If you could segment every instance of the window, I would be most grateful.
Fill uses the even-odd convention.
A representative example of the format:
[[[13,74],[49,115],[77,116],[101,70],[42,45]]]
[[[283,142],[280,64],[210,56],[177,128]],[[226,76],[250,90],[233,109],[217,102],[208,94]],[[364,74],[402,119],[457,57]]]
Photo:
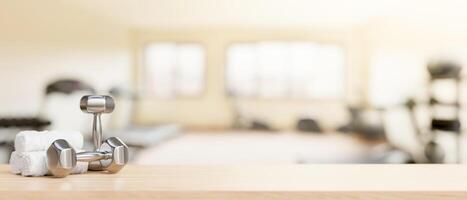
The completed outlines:
[[[344,83],[345,57],[343,48],[336,45],[329,45],[317,44],[309,42],[259,42],[255,43],[240,43],[231,45],[227,51],[227,86],[229,93],[235,96],[246,97],[278,97],[307,98],[338,98],[343,96],[344,90]]]
[[[163,98],[169,98],[181,96],[194,96],[199,95],[202,93],[204,82],[204,72],[205,62],[204,49],[201,45],[192,43],[164,43],[159,42],[149,44],[144,51],[144,82],[146,91],[152,96]]]

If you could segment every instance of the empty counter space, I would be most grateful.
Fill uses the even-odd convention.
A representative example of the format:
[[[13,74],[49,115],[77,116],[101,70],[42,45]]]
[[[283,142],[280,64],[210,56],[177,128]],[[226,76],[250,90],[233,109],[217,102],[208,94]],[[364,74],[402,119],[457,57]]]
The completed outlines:
[[[2,198],[11,199],[73,199],[152,199],[156,198],[165,199],[309,199],[431,199],[439,198],[446,199],[467,199],[467,165],[418,165],[296,165],[268,166],[264,165],[242,166],[146,166],[132,165],[128,166],[118,174],[108,174],[96,172],[91,172],[81,175],[71,175],[65,178],[39,177],[22,177],[9,173],[9,165],[0,165],[0,194]]]

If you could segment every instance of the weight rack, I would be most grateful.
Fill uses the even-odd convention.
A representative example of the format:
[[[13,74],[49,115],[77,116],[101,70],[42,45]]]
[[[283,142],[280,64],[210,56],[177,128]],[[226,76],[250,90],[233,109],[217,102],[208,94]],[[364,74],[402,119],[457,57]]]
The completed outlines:
[[[461,82],[461,72],[462,68],[454,63],[446,62],[440,62],[442,63],[428,64],[428,70],[430,75],[429,84],[429,101],[431,117],[431,141],[433,142],[440,131],[443,131],[452,133],[455,135],[456,143],[456,163],[462,163],[461,148],[461,140],[462,134],[460,118],[461,106],[460,102]],[[435,83],[442,80],[447,81],[452,81],[454,85],[455,94],[456,96],[454,102],[442,102],[437,99],[434,91],[434,87]],[[455,113],[452,118],[444,118],[437,116],[436,109],[438,107],[446,107],[453,108]]]

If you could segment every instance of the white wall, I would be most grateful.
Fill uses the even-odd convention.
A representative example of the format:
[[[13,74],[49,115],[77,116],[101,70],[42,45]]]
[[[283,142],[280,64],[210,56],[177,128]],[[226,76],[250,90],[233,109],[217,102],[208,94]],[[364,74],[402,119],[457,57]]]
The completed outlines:
[[[129,40],[127,29],[106,19],[54,0],[33,1],[17,0],[0,0],[0,100],[0,115],[33,115],[37,113],[40,107],[40,101],[44,93],[46,84],[58,78],[68,77],[81,79],[91,84],[103,92],[115,84],[129,84],[130,76]]]

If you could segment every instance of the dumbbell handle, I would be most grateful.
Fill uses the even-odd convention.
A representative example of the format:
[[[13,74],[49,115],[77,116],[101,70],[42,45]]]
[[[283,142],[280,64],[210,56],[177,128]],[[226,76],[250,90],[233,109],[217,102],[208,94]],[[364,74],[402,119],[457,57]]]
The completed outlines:
[[[89,162],[103,160],[112,158],[112,153],[110,152],[91,151],[90,151],[86,151],[84,152],[76,153],[77,161],[82,162]]]
[[[93,120],[92,131],[92,135],[94,147],[94,151],[98,150],[99,149],[101,144],[102,144],[102,128],[101,115],[100,113],[97,113],[93,114]]]

